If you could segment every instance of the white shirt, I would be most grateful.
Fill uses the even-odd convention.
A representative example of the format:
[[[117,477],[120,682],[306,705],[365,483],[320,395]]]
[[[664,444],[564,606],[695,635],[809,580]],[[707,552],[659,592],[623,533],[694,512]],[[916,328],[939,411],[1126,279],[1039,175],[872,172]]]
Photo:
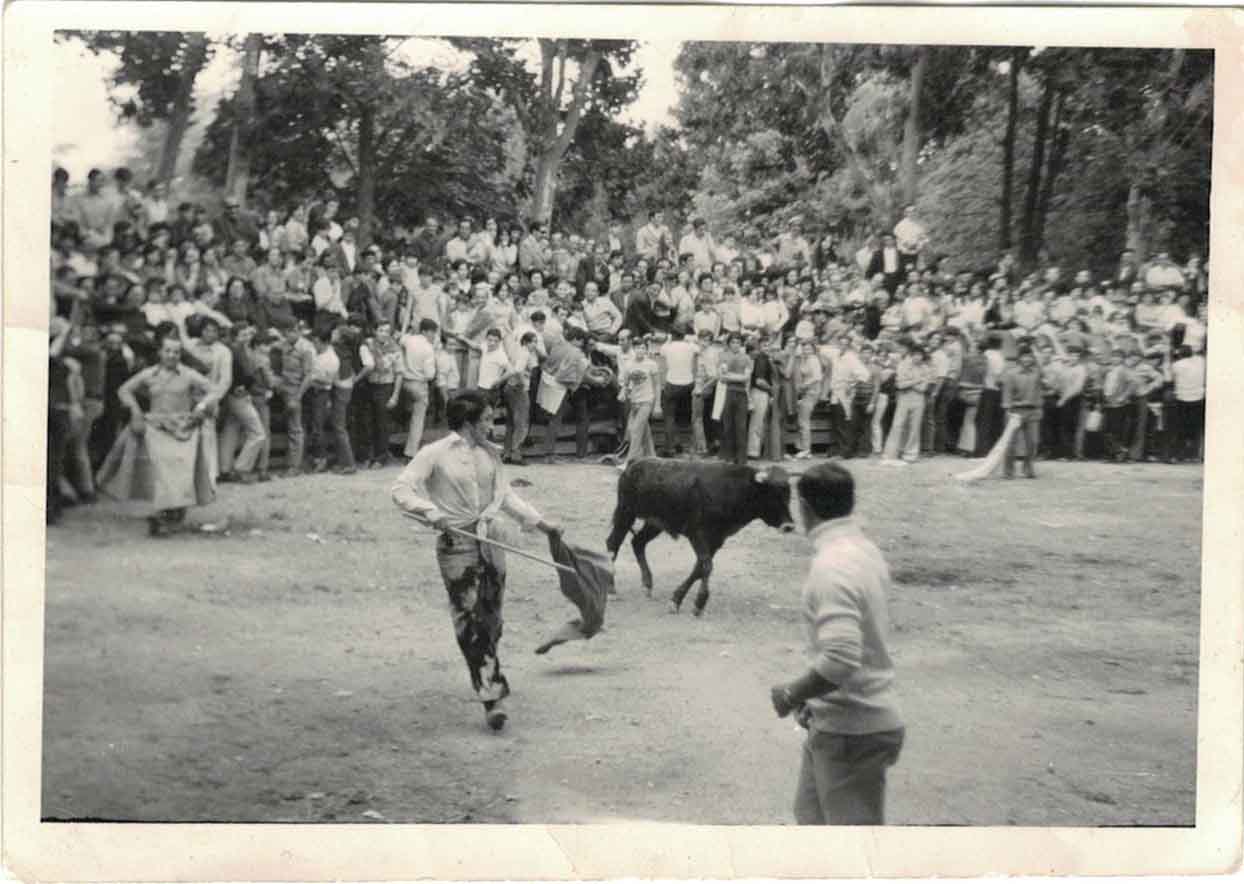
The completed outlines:
[[[456,431],[451,433],[430,445],[423,446],[399,476],[392,489],[392,499],[400,509],[420,516],[430,523],[446,517],[454,527],[464,527],[481,520],[482,537],[488,534],[487,522],[502,511],[530,530],[541,521],[540,513],[516,495],[505,479],[498,455],[492,447],[471,446]]]
[[[1025,299],[1014,304],[1014,318],[1017,324],[1025,329],[1032,330],[1041,324],[1044,318],[1044,304],[1039,300],[1029,300]]]
[[[895,227],[893,232],[899,248],[904,252],[910,254],[918,252],[927,244],[928,238],[927,233],[923,225],[911,218],[902,218]]]
[[[712,237],[706,232],[702,238],[693,233],[689,233],[680,240],[678,248],[679,256],[690,253],[693,257],[693,265],[698,269],[707,270],[712,267],[715,249]]]
[[[478,388],[485,390],[491,390],[496,386],[503,374],[509,371],[511,367],[509,359],[504,348],[499,346],[493,351],[485,350],[480,357],[478,380]]]
[[[678,386],[691,386],[694,381],[694,367],[695,359],[699,349],[697,345],[686,340],[671,340],[663,344],[659,351],[665,368],[665,383]]]
[[[337,381],[340,371],[340,360],[333,347],[329,346],[322,352],[316,353],[312,366],[311,379],[311,386],[323,389],[331,388]]]
[[[897,272],[899,268],[899,258],[897,249],[887,248],[882,248],[883,268],[883,272],[887,274],[892,274]]]
[[[1188,358],[1177,360],[1173,363],[1171,368],[1174,385],[1175,396],[1179,401],[1188,402],[1195,402],[1205,399],[1206,377],[1206,365],[1204,357],[1198,354]]]
[[[431,342],[423,334],[409,334],[402,340],[403,352],[402,373],[404,381],[415,383],[432,381],[436,375],[436,354]]]
[[[903,305],[903,311],[904,323],[909,326],[923,327],[929,317],[932,306],[927,298],[921,295],[908,298]]]
[[[621,326],[623,319],[621,314],[616,306],[608,297],[598,296],[591,301],[584,300],[582,310],[589,331],[614,335]]]

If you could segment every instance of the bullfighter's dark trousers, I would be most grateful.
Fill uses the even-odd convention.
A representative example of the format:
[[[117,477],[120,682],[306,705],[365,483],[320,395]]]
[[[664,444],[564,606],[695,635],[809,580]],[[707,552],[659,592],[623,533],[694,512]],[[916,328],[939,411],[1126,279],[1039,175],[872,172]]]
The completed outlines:
[[[503,552],[490,550],[486,554],[480,542],[445,532],[438,540],[436,550],[437,560],[448,595],[452,620],[458,644],[467,665],[473,689],[486,708],[490,708],[509,694],[509,685],[501,670],[498,649],[503,627],[502,608],[506,574]]]

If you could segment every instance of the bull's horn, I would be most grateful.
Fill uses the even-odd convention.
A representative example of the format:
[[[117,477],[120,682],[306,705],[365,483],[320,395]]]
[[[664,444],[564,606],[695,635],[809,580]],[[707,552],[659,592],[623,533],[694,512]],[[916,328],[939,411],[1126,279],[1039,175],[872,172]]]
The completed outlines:
[[[755,481],[759,483],[764,483],[768,480],[769,474],[767,470],[760,470],[755,475]]]

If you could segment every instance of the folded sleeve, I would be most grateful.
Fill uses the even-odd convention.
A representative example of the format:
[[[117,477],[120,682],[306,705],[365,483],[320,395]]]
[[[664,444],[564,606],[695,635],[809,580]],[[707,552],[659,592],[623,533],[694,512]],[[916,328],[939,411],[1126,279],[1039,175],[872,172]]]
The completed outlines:
[[[427,495],[427,483],[432,473],[436,449],[432,447],[423,447],[399,475],[391,491],[392,499],[399,509],[433,522],[446,516]]]
[[[502,511],[514,519],[526,530],[533,530],[543,518],[537,510],[524,500],[511,488],[507,488],[501,506]]]

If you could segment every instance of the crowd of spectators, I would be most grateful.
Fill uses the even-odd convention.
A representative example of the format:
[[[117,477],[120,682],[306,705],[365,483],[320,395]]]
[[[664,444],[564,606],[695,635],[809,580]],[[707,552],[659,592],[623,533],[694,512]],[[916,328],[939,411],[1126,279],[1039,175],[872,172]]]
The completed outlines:
[[[329,193],[302,204],[252,213],[227,196],[219,211],[173,199],[162,182],[136,187],[128,170],[92,171],[78,193],[59,167],[52,177],[51,315],[48,516],[54,522],[65,505],[95,500],[94,476],[130,419],[118,392],[127,379],[159,359],[160,342],[174,335],[182,344],[180,360],[211,380],[216,480],[248,483],[315,472],[382,468],[396,458],[391,441],[404,430],[407,459],[441,418],[446,397],[464,387],[485,390],[505,416],[504,460],[518,465],[537,455],[554,462],[562,422],[574,422],[576,457],[591,457],[598,421],[616,427],[618,463],[639,455],[719,457],[729,460],[872,456],[900,465],[931,455],[983,456],[1000,436],[1008,408],[1002,378],[1021,354],[1035,355],[1041,379],[1040,455],[1044,458],[1166,462],[1201,459],[1204,420],[1207,269],[1195,254],[1179,267],[1165,252],[1146,257],[1124,251],[1108,274],[1065,268],[1048,259],[1023,271],[1010,253],[979,267],[939,253],[937,239],[908,207],[899,222],[848,255],[832,230],[809,237],[797,217],[775,232],[749,228],[715,235],[701,217],[671,228],[661,211],[584,236],[536,223],[517,227],[464,217],[445,227],[430,216],[416,227],[364,230]],[[274,414],[288,439],[283,473],[270,468]],[[547,424],[540,452],[527,436],[533,419]],[[813,429],[828,424],[828,445]]]

